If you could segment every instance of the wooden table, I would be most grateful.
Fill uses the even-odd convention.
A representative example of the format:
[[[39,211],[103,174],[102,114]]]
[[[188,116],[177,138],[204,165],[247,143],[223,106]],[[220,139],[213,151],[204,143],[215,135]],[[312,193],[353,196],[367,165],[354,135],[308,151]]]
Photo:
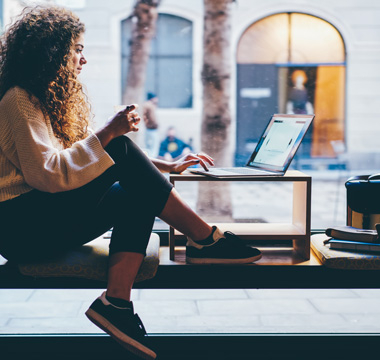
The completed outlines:
[[[304,259],[308,260],[310,255],[311,215],[311,176],[305,174],[299,171],[287,171],[284,176],[270,176],[235,178],[225,178],[221,179],[213,178],[201,175],[197,175],[186,172],[182,174],[170,174],[170,180],[175,187],[176,182],[278,182],[289,182],[293,184],[293,200],[291,205],[292,221],[287,223],[212,223],[223,231],[228,230],[234,233],[244,240],[266,240],[287,241],[291,240],[295,251]],[[169,259],[174,260],[176,255],[175,248],[176,240],[184,238],[184,235],[170,227],[169,242]]]

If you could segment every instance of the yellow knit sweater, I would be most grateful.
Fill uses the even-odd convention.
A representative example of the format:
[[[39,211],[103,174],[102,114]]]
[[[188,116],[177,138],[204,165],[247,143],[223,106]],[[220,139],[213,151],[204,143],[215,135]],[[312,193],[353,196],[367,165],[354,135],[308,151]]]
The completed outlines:
[[[31,99],[26,91],[18,87],[9,89],[0,102],[0,201],[8,200],[35,189],[51,193],[71,190],[80,187],[93,180],[114,164],[113,160],[103,148],[95,134],[91,134],[85,139],[77,142],[70,148],[64,149],[54,135],[49,119],[45,119],[41,110],[35,105],[36,99]]]

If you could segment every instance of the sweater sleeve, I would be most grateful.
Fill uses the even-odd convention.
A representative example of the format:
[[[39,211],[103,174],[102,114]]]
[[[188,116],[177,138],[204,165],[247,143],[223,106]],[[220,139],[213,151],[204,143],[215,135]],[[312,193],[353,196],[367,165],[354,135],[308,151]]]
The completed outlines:
[[[19,88],[13,88],[3,97],[0,115],[4,116],[3,111],[5,107],[10,134],[15,146],[15,152],[11,152],[6,155],[21,172],[27,184],[36,189],[47,192],[58,192],[71,190],[83,186],[97,177],[114,164],[113,160],[103,148],[97,136],[93,133],[83,140],[74,143],[72,147],[65,149],[61,149],[55,144],[55,140],[50,123],[47,123],[41,110],[31,100],[26,92]]]

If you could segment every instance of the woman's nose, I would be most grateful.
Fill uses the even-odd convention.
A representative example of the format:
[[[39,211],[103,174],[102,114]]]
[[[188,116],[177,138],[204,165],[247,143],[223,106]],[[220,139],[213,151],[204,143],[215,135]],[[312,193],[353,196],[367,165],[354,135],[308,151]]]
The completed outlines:
[[[82,58],[81,56],[80,63],[82,65],[83,65],[87,63],[87,61],[84,56]]]

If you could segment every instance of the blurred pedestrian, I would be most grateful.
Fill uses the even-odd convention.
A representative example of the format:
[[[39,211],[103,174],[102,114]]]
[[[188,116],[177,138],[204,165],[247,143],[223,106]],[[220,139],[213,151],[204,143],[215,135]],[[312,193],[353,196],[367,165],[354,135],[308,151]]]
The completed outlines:
[[[158,156],[159,146],[159,142],[158,125],[157,114],[158,98],[155,93],[149,92],[147,95],[147,101],[143,105],[143,120],[145,124],[145,148],[147,152],[149,157],[155,158]]]

